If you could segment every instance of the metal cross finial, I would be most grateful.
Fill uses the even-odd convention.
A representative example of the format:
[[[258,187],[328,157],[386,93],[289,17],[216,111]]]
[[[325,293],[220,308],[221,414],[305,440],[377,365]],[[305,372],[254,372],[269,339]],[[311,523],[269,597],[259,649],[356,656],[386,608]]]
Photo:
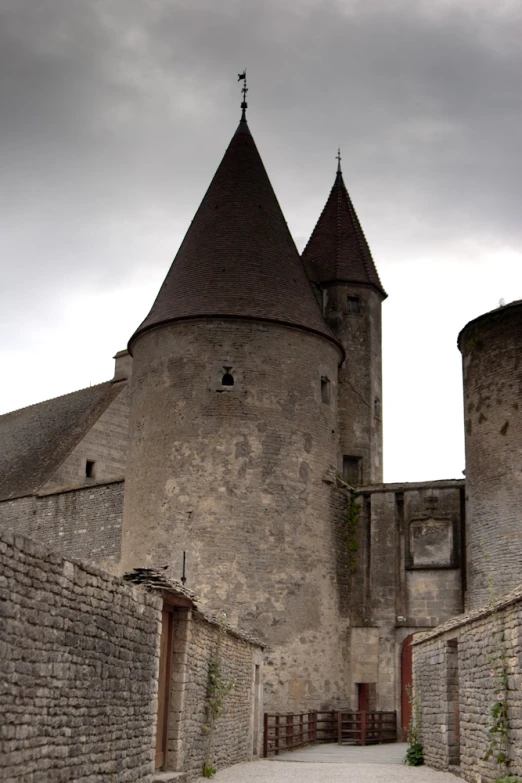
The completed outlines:
[[[246,76],[246,67],[243,72],[238,75],[238,81],[243,81],[243,85],[241,91],[243,95],[243,99],[241,105],[242,113],[241,120],[246,122],[246,110],[248,105],[246,101],[246,95],[248,91]]]
[[[340,146],[338,149],[338,153],[336,157],[337,161],[338,161],[337,172],[340,173],[341,173],[341,159]]]

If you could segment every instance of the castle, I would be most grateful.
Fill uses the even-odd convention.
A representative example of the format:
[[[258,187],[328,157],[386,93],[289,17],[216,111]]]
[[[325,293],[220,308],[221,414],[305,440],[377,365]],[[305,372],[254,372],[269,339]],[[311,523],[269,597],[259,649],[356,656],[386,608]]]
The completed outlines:
[[[381,306],[386,295],[339,168],[331,191],[303,254],[299,257],[242,110],[242,118],[149,314],[130,339],[128,351],[118,352],[113,380],[0,417],[0,529],[19,532],[64,555],[90,561],[117,575],[139,567],[165,568],[168,576],[185,579],[211,610],[226,611],[229,619],[265,642],[265,706],[272,711],[348,706],[400,711],[404,727],[409,715],[405,689],[411,679],[410,637],[487,601],[487,572],[492,564],[513,563],[513,568],[499,568],[499,591],[518,583],[516,563],[522,552],[521,498],[520,351],[522,304],[515,303],[470,322],[458,338],[465,371],[467,479],[399,484],[382,484]]]

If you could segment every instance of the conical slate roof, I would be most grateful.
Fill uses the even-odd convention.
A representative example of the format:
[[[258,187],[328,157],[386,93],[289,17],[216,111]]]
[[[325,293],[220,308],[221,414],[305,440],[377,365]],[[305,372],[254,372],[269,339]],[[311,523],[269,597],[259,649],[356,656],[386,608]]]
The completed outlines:
[[[337,281],[370,285],[377,289],[385,298],[387,295],[381,283],[367,242],[339,169],[333,186],[326,204],[302,256],[303,261],[307,267],[314,270],[319,282],[323,283]]]
[[[131,338],[129,350],[137,336],[156,326],[181,319],[210,316],[244,318],[279,322],[318,333],[337,343],[324,319],[246,121],[242,119],[204,198],[191,224],[148,316]]]

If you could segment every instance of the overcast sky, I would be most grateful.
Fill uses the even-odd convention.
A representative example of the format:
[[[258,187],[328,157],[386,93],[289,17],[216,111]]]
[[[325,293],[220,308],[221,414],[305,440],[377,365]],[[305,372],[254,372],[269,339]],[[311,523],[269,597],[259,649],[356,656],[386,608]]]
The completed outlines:
[[[458,332],[471,318],[522,296],[521,143],[522,6],[518,0],[115,0],[0,0],[0,153],[1,363],[0,409],[1,413],[111,378],[114,353],[123,347],[148,310],[237,124],[240,98],[236,74],[247,65],[249,86],[249,124],[299,250],[303,249],[333,184],[337,146],[341,145],[344,176],[389,297],[383,305],[385,480],[402,481],[460,477],[464,466],[460,353],[455,346]]]

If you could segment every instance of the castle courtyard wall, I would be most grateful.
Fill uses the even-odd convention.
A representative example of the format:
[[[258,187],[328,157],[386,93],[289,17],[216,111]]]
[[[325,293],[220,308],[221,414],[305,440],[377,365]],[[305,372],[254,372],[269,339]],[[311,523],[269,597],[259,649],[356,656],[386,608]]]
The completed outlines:
[[[49,549],[66,558],[76,558],[94,563],[111,572],[115,571],[120,558],[124,483],[122,479],[110,482],[66,490],[51,490],[31,496],[0,502],[0,532],[13,533],[32,538]]]
[[[375,694],[376,710],[397,710],[400,726],[404,685],[402,681],[401,658],[405,640],[421,629],[430,629],[462,612],[464,571],[462,553],[463,503],[464,481],[450,480],[419,483],[385,484],[356,489],[356,501],[361,508],[352,533],[345,533],[354,551],[351,573],[345,588],[351,620],[349,655],[347,661],[351,679],[350,706],[355,709],[358,704],[357,683],[367,683]]]
[[[93,567],[67,561],[23,537],[3,534],[0,540],[0,666],[3,684],[0,693],[0,779],[14,783],[58,783],[73,780],[77,783],[93,783],[104,780],[113,783],[149,783],[153,767],[157,701],[161,597],[130,585]]]
[[[508,716],[511,764],[509,773],[517,777],[522,776],[522,585],[493,604],[453,619],[431,632],[420,634],[413,641],[413,670],[416,696],[420,707],[421,737],[426,764],[439,769],[460,766],[460,773],[463,778],[474,783],[490,783],[503,776],[492,758],[486,761],[484,757],[489,746],[488,732],[492,724],[491,707],[495,702],[495,687],[499,682],[498,675],[491,675],[492,671],[499,671],[503,660],[506,667],[507,689],[502,688],[506,698]]]
[[[218,623],[198,611],[174,613],[172,684],[169,729],[168,769],[184,771],[191,777],[199,776],[207,759],[209,742],[207,706],[209,678],[209,667],[218,647],[222,682],[227,685],[234,683],[224,700],[224,709],[217,721],[213,742],[215,751],[214,766],[219,769],[236,763],[248,761],[260,756],[262,745],[262,668],[263,650],[256,642],[230,629],[223,635],[219,645],[220,632]]]

